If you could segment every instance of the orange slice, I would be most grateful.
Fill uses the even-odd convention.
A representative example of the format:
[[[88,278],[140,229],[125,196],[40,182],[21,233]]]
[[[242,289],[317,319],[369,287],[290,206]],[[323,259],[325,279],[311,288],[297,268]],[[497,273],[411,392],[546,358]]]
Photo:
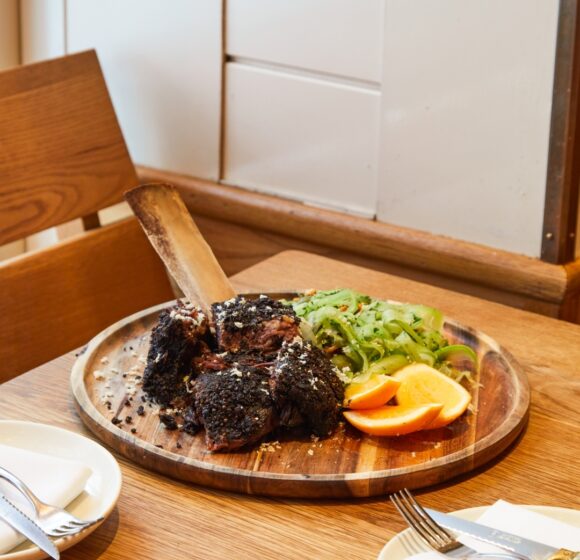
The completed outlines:
[[[394,373],[393,377],[402,383],[396,394],[397,404],[404,406],[416,406],[429,403],[443,403],[443,408],[440,413],[425,429],[434,429],[442,427],[453,421],[465,412],[471,401],[471,396],[467,390],[450,378],[437,370],[424,364],[412,364]]]
[[[354,380],[346,387],[345,392],[344,407],[352,409],[370,409],[380,407],[389,401],[395,394],[401,384],[388,375],[371,375],[367,380],[361,383]]]
[[[437,416],[443,408],[442,404],[431,403],[419,406],[383,406],[375,409],[348,411],[343,412],[346,419],[354,426],[363,432],[373,435],[382,436],[396,436],[406,434],[420,430]]]

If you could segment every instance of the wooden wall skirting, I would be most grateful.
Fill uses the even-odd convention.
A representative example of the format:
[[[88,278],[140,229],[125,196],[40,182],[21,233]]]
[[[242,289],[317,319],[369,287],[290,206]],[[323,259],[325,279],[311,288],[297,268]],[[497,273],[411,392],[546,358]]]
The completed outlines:
[[[539,260],[479,245],[374,221],[333,211],[308,206],[304,204],[217,183],[144,167],[138,167],[140,182],[166,182],[176,185],[227,273],[232,274],[285,249],[302,249],[404,276],[548,315],[576,321],[580,292],[580,263],[571,263],[565,266],[549,264]]]

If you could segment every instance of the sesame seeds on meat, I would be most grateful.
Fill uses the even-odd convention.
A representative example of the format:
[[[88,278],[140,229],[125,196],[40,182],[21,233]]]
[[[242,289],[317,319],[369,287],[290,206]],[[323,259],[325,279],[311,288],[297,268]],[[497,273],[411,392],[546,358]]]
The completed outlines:
[[[191,370],[191,363],[194,356],[200,347],[205,346],[205,341],[208,331],[208,320],[201,310],[189,303],[178,302],[173,308],[164,311],[160,314],[159,321],[152,333],[147,359],[147,363],[143,376],[143,388],[151,400],[168,407],[176,397],[182,396],[186,391],[182,380]]]
[[[292,308],[267,296],[263,295],[254,300],[249,300],[242,296],[238,296],[224,302],[213,304],[212,309],[215,325],[217,343],[220,350],[234,353],[251,350],[267,353],[276,352],[284,341],[291,340],[299,335],[299,319]]]
[[[218,372],[205,372],[196,379],[194,386],[194,404],[199,424],[205,428],[207,448],[213,451],[224,449],[232,450],[256,442],[273,429],[275,425],[274,403],[267,389],[269,374],[260,369],[245,365],[236,365]]]
[[[161,313],[158,324],[153,331],[143,381],[143,388],[149,400],[162,405],[158,420],[169,430],[177,429],[192,435],[204,429],[207,448],[212,451],[228,451],[257,443],[276,428],[303,425],[309,433],[325,437],[336,427],[343,396],[342,384],[336,375],[336,370],[325,354],[300,337],[299,320],[291,306],[263,295],[254,300],[239,296],[212,306],[212,323],[191,304],[180,304]],[[135,413],[140,416],[145,412],[142,404]]]
[[[273,397],[279,408],[282,424],[293,426],[299,418],[316,436],[326,436],[338,426],[340,408],[344,398],[344,389],[336,374],[336,369],[323,352],[308,342],[301,339],[297,339],[283,345],[274,366],[270,383]]]

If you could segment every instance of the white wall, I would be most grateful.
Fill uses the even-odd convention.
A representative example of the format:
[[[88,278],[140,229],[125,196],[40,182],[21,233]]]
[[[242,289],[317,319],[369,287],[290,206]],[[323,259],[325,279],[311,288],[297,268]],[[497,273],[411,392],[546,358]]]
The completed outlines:
[[[272,61],[282,66],[305,69],[323,74],[349,77],[378,84],[381,78],[383,11],[383,0],[287,0],[283,1],[261,0],[227,0],[226,5],[227,38],[226,47],[228,54],[261,61]]]
[[[218,180],[219,172],[219,140],[221,104],[222,8],[218,0],[173,0],[169,3],[158,0],[25,0],[21,0],[22,46],[23,62],[27,63],[90,49],[96,49],[129,150],[135,162]]]
[[[96,48],[117,113],[132,157],[135,162],[217,180],[219,169],[220,91],[221,85],[221,2],[216,0],[97,0],[67,0],[67,49],[69,53]]]
[[[559,0],[340,0],[301,0],[277,3],[265,0],[228,0],[226,51],[232,58],[226,73],[225,157],[224,179],[231,183],[377,218],[386,222],[479,243],[535,257],[540,256]],[[371,100],[380,102],[380,115],[375,123]],[[346,89],[339,102],[334,95],[342,88]]]
[[[65,6],[63,0],[20,0],[20,25],[22,52],[22,63],[27,64],[61,56],[66,54]]]
[[[558,10],[559,0],[387,0],[384,57],[378,216],[380,220],[538,257],[541,245]]]
[[[381,65],[382,52],[383,0],[298,0],[279,2],[268,0],[227,0],[225,49],[231,61],[226,65],[223,180],[228,183],[373,218],[376,213]]]
[[[305,202],[373,217],[376,209],[376,194],[380,96],[379,91],[352,85],[243,64],[228,63],[226,78],[226,124],[224,132],[224,181]]]
[[[97,50],[132,157],[136,162],[225,182],[371,217],[392,223],[534,256],[540,255],[558,10],[559,0],[301,0],[276,2],[269,0],[227,0],[224,114],[221,110],[222,2],[218,0],[50,0],[22,0],[22,12],[29,36],[23,49],[26,59],[92,48]],[[220,168],[220,129],[223,117],[223,160]]]

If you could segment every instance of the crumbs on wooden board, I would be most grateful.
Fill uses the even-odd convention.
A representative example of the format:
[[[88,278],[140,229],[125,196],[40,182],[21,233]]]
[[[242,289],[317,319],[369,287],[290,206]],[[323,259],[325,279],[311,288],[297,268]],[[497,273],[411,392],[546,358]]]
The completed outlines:
[[[273,441],[271,442],[263,442],[256,450],[257,458],[257,462],[259,466],[263,459],[265,453],[273,453],[278,450],[283,449],[279,441]]]
[[[271,442],[263,442],[257,450],[258,453],[261,449],[262,452],[268,452],[272,453],[276,451],[276,450],[280,450],[283,448],[282,447],[279,441],[275,441]]]

